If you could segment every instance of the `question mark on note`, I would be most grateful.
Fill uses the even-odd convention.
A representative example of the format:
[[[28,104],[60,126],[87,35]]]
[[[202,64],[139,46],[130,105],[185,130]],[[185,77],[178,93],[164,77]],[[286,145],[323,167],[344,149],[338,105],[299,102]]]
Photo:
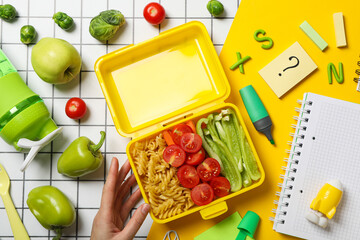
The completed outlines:
[[[295,56],[291,56],[290,58],[289,56],[289,61],[290,61],[295,58],[297,61],[298,62],[294,65],[286,68],[282,71],[284,72],[289,69],[294,68],[298,66],[300,62],[298,58]],[[281,72],[280,74],[279,72],[279,76],[282,76]]]

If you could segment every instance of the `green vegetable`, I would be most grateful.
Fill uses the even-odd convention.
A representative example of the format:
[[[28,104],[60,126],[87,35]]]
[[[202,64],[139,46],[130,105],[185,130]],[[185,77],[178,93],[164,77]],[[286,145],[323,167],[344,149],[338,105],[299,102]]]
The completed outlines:
[[[209,129],[202,129],[201,125],[204,123],[205,124],[209,123],[207,122],[209,121],[205,118],[202,118],[204,119],[200,119],[197,123],[196,128],[197,133],[199,134],[203,141],[202,145],[210,157],[216,159],[220,164],[222,170],[222,164],[221,160],[214,150],[215,146],[211,144],[213,144],[213,142],[204,141],[206,139],[205,135],[205,132],[209,133],[207,135],[211,133],[207,130]]]
[[[222,174],[229,180],[232,192],[239,190],[242,186],[247,187],[251,185],[253,180],[256,181],[260,179],[261,175],[258,168],[256,160],[245,136],[245,133],[238,120],[235,112],[231,108],[220,111],[220,113],[209,114],[207,118],[203,118],[198,121],[196,127],[197,132],[201,137],[203,141],[203,146],[209,156],[218,160],[221,166]]]
[[[36,31],[34,27],[30,25],[26,25],[22,27],[20,31],[20,38],[22,43],[27,44],[31,43],[35,38],[36,36]]]
[[[239,137],[240,141],[240,145],[243,162],[245,171],[249,174],[250,178],[255,181],[259,180],[261,176],[261,173],[259,172],[255,157],[254,156],[251,149],[245,136],[245,133],[238,120],[234,111],[230,109],[227,109],[222,111],[223,116],[224,115],[228,115],[230,117],[229,120],[233,120],[234,130]]]
[[[222,118],[221,121],[222,126],[227,137],[229,139],[228,144],[229,148],[233,155],[236,160],[239,171],[242,172],[243,170],[243,159],[241,148],[241,142],[240,134],[236,127],[237,121],[236,123],[237,119],[236,116],[230,115],[229,115]]]
[[[53,15],[53,18],[56,24],[60,27],[65,30],[69,30],[74,24],[74,22],[72,18],[65,13],[61,12],[58,12]]]
[[[92,19],[90,23],[89,30],[90,34],[95,38],[101,41],[106,41],[112,38],[116,33],[121,26],[125,24],[125,19],[121,12],[117,10],[109,10],[101,12],[98,16],[97,16]]]
[[[4,4],[6,5],[0,5],[0,18],[4,19],[5,20],[11,20],[15,18],[16,16],[16,10],[13,6],[9,4]]]
[[[235,160],[227,147],[219,138],[215,128],[210,125],[214,123],[213,119],[214,117],[211,113],[207,119],[203,118],[198,121],[196,126],[197,132],[202,138],[203,142],[203,146],[209,155],[217,160],[219,160],[211,155],[214,155],[220,158],[222,172],[225,177],[229,180],[231,187],[231,191],[235,192],[236,191],[240,190],[242,186],[242,182],[240,172],[236,164],[236,160]],[[203,129],[201,128],[202,123],[207,124],[207,127]],[[210,134],[205,136],[204,133],[207,129]],[[211,145],[211,150],[209,151],[208,149]]]
[[[256,181],[260,179],[261,175],[261,173],[259,172],[255,158],[247,141],[244,141],[245,149],[244,167],[247,173],[248,173],[252,180]]]
[[[95,171],[100,167],[103,162],[103,156],[101,153],[100,149],[104,142],[105,138],[105,132],[101,131],[101,138],[98,144],[95,145],[91,140],[86,137],[80,137],[72,142],[69,146],[60,157],[58,161],[57,166],[58,172],[66,176],[71,177],[80,177]]]
[[[27,204],[30,210],[39,222],[43,227],[50,230],[54,230],[58,235],[52,239],[58,240],[61,236],[63,228],[71,226],[74,222],[76,217],[75,210],[74,206],[65,194],[58,189],[52,186],[42,186],[32,189],[28,195]]]
[[[252,185],[252,180],[248,173],[248,171],[242,171],[241,173],[243,186],[246,187],[250,187],[248,186]]]
[[[222,3],[216,0],[210,0],[207,5],[207,8],[210,13],[211,14],[216,17],[217,16],[221,15],[224,11],[224,8]]]

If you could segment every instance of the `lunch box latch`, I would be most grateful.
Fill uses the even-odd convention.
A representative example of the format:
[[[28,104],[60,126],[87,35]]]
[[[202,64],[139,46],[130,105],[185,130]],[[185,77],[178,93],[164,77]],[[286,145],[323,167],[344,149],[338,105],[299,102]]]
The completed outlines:
[[[228,208],[228,207],[225,201],[223,201],[221,202],[216,204],[201,210],[200,213],[203,219],[206,220],[214,218],[223,214],[223,213],[227,212]]]

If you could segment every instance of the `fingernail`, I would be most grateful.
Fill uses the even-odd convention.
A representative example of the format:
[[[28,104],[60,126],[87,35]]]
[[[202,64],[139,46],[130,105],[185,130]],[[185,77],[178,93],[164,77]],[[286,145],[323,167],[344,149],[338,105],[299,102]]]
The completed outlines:
[[[145,203],[142,208],[141,210],[143,214],[147,214],[148,213],[150,209],[150,205]]]

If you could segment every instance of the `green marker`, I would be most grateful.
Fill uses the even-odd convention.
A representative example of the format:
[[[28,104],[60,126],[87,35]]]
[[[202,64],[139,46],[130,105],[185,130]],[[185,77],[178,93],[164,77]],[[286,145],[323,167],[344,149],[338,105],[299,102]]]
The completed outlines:
[[[237,228],[240,230],[235,240],[254,240],[254,235],[258,225],[260,219],[259,215],[254,212],[250,211],[248,211],[243,218]]]
[[[272,122],[267,111],[266,110],[263,104],[255,90],[252,86],[253,85],[248,85],[239,91],[247,111],[252,122],[257,131],[259,131],[266,135],[266,136],[271,143],[271,144],[275,144],[272,136],[271,133]]]

